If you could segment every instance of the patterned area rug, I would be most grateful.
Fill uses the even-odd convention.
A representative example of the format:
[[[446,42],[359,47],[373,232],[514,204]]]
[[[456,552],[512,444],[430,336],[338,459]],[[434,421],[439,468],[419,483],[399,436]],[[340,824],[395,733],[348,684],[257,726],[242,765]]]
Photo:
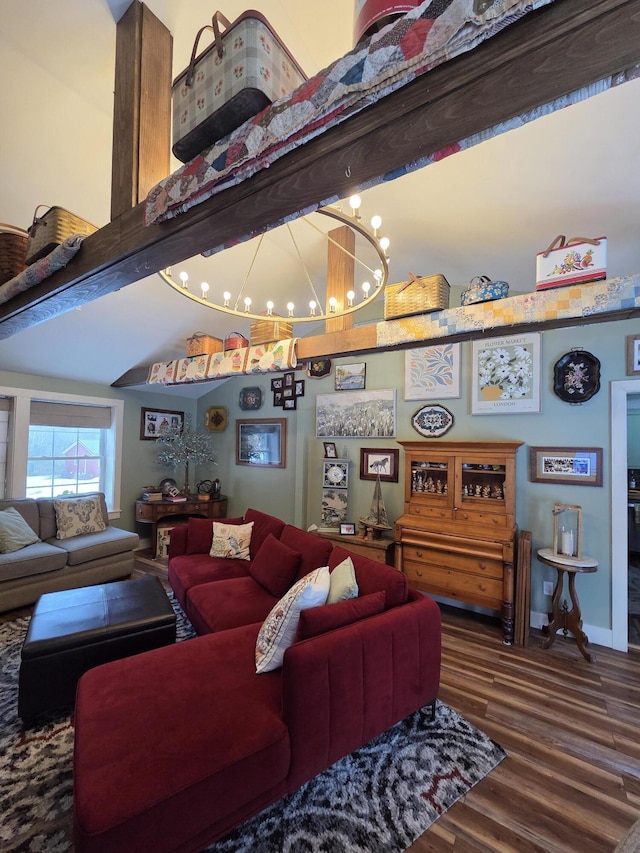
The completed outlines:
[[[436,721],[430,722],[425,709],[414,714],[257,816],[221,841],[207,849],[207,853],[380,853],[401,853],[441,815],[506,757],[502,748],[444,704],[438,703]],[[0,813],[0,850],[15,853],[71,853],[73,726],[68,716],[43,718],[24,731],[17,715],[17,687],[21,648],[28,625],[28,618],[0,625]],[[194,631],[171,595],[178,618],[178,640],[192,638]]]

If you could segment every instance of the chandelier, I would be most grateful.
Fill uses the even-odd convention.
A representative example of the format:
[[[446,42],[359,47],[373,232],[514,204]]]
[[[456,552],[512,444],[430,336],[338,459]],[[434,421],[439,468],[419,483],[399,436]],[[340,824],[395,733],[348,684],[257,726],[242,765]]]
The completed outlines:
[[[371,217],[371,229],[364,225],[360,214],[361,198],[355,194],[349,200],[351,215],[344,214],[340,208],[331,206],[320,209],[295,221],[300,222],[322,236],[335,252],[343,252],[354,266],[353,282],[342,299],[339,294],[319,298],[316,286],[327,285],[328,272],[323,282],[314,282],[303,256],[299,241],[295,237],[289,222],[277,231],[286,231],[293,244],[296,257],[303,269],[309,294],[306,299],[302,296],[300,284],[295,285],[295,298],[290,296],[282,306],[277,306],[274,296],[252,295],[248,286],[265,234],[252,238],[256,245],[246,276],[236,293],[232,294],[230,285],[217,283],[212,285],[203,280],[195,287],[187,270],[180,270],[177,280],[173,278],[172,269],[168,268],[158,273],[164,282],[184,296],[205,307],[246,319],[263,320],[267,317],[285,317],[291,322],[318,322],[352,314],[372,302],[381,292],[388,280],[389,239],[377,236],[383,220],[378,216]],[[354,235],[350,243],[354,250],[335,239],[331,231],[325,232],[311,219],[317,213],[351,229]],[[361,246],[356,247],[358,236]],[[367,254],[367,262],[362,258]]]

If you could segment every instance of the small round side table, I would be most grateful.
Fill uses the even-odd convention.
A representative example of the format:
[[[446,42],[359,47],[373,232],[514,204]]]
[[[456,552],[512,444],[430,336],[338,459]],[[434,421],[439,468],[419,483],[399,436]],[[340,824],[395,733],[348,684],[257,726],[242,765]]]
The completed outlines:
[[[581,611],[577,594],[575,590],[575,578],[577,573],[592,573],[597,571],[598,564],[596,560],[585,555],[579,560],[554,554],[551,548],[538,549],[537,555],[539,560],[557,570],[557,579],[552,598],[552,610],[549,614],[549,624],[542,629],[544,633],[548,635],[542,645],[542,649],[548,649],[553,645],[558,630],[562,629],[565,638],[570,631],[574,636],[579,650],[588,662],[592,662],[592,657],[585,647],[588,645],[588,638],[582,629]],[[573,607],[569,611],[566,599],[561,603],[565,572],[569,577],[569,594]]]

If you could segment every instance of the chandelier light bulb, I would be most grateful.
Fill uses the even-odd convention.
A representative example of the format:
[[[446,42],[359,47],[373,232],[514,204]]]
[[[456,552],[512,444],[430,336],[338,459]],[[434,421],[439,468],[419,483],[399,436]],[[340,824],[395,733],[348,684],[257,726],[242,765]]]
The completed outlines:
[[[382,237],[379,242],[379,244],[385,255],[387,254],[390,244],[390,240],[386,237]]]
[[[369,282],[365,281],[362,285],[362,289],[365,295],[365,299],[368,297],[370,289],[371,286]]]
[[[286,308],[287,306],[288,315],[289,317],[293,317],[294,306],[294,302],[288,302]]]
[[[359,209],[361,205],[361,200],[360,196],[356,194],[357,195],[352,195],[349,199],[349,204],[352,210],[354,218],[359,219]]]
[[[189,277],[187,272],[183,271],[179,272],[179,277],[182,283],[182,287],[185,289],[189,288],[188,287],[188,279]]]
[[[251,304],[251,298],[247,296],[244,300],[245,310],[245,312],[249,312]]]
[[[336,297],[332,296],[329,300],[329,312],[332,313],[336,313],[337,301]]]
[[[382,281],[383,277],[383,273],[381,269],[376,269],[373,274],[375,279],[375,285],[377,288],[381,286]]]
[[[273,301],[269,301],[266,303],[267,311],[267,316],[271,316],[273,311],[274,305]]]
[[[348,303],[348,307],[353,307],[353,302],[355,295],[354,291],[353,290],[349,290],[346,295],[347,297]]]
[[[374,232],[374,236],[377,237],[377,233],[380,228],[382,224],[382,218],[378,215],[374,215],[371,219],[371,226]]]
[[[315,300],[312,300],[309,302],[310,316],[315,316],[316,314],[316,310],[317,304]]]
[[[225,291],[223,294],[223,301],[224,299],[223,307],[229,307],[230,303],[231,295],[229,291]]]
[[[209,290],[209,284],[206,282],[202,282],[201,285],[202,297],[203,299],[207,299],[207,295]]]

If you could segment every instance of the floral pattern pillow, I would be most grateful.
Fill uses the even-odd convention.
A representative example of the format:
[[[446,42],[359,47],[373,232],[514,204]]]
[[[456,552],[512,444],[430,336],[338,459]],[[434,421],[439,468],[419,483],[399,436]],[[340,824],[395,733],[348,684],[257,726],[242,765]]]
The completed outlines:
[[[57,531],[56,538],[62,540],[82,534],[105,531],[106,527],[99,498],[90,497],[86,498],[69,498],[53,501],[56,518]]]
[[[329,568],[325,566],[314,570],[296,582],[271,610],[261,627],[257,639],[255,653],[256,672],[260,673],[274,670],[282,666],[285,651],[295,640],[302,610],[325,604],[330,587]]]
[[[211,548],[209,554],[212,557],[250,560],[250,544],[254,521],[243,524],[229,524],[213,521],[213,535]]]

